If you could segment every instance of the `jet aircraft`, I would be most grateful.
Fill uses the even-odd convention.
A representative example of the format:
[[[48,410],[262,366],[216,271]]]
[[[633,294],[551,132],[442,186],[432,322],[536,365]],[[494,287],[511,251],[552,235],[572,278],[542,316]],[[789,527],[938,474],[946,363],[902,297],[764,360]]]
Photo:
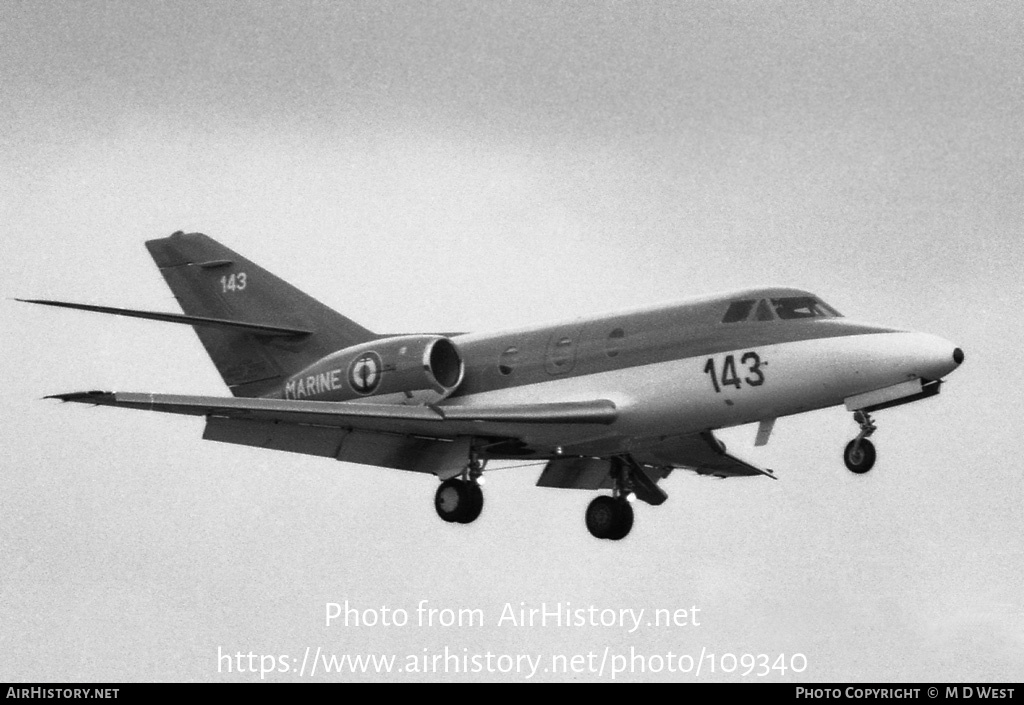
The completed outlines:
[[[843,451],[845,466],[854,473],[867,473],[875,463],[873,412],[937,395],[944,377],[964,361],[963,351],[941,337],[850,321],[813,293],[793,288],[758,288],[556,323],[488,333],[378,335],[333,310],[207,236],[180,232],[145,244],[185,314],[165,313],[38,299],[22,301],[192,325],[232,395],[228,397],[88,391],[53,395],[63,401],[199,416],[205,419],[203,438],[435,475],[439,481],[434,502],[437,514],[448,523],[469,524],[480,515],[483,505],[482,478],[488,461],[518,459],[544,464],[537,486],[608,491],[592,500],[585,513],[586,527],[598,539],[621,540],[631,531],[634,499],[658,506],[668,498],[659,483],[677,468],[721,478],[776,475],[731,455],[712,433],[717,429],[759,422],[755,445],[767,443],[777,418],[842,404],[853,413],[860,430]]]

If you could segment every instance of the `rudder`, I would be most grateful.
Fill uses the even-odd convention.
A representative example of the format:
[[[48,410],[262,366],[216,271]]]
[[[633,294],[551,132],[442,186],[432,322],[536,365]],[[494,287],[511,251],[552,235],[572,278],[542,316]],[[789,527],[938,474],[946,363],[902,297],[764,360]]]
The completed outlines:
[[[179,231],[168,237],[146,241],[146,246],[185,314],[309,330],[310,334],[287,337],[262,335],[253,332],[195,325],[195,332],[234,396],[251,397],[272,393],[280,384],[281,380],[336,350],[373,339],[376,335],[209,237],[200,233],[184,233]]]

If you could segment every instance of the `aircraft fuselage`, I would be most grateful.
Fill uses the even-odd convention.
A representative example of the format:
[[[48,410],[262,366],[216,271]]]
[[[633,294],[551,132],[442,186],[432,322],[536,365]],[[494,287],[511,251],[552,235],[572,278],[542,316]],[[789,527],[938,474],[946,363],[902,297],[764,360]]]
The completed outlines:
[[[552,433],[540,428],[528,443],[539,454],[554,453],[558,447],[566,454],[597,455],[629,450],[673,436],[739,425],[837,405],[853,396],[913,380],[936,381],[957,367],[954,345],[936,336],[849,321],[824,306],[822,316],[779,318],[771,302],[814,296],[801,290],[773,288],[732,293],[686,302],[492,334],[470,334],[452,338],[466,362],[465,376],[457,391],[443,403],[485,406],[549,401],[579,401],[598,397],[612,400],[619,410],[619,418],[605,430],[581,429],[571,438],[563,427]],[[755,301],[747,319],[722,321],[733,302]]]

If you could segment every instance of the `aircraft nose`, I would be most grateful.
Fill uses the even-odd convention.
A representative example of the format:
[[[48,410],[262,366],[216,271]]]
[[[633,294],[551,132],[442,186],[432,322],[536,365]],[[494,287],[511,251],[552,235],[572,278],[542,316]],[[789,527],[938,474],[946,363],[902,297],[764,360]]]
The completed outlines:
[[[946,339],[934,335],[921,333],[911,333],[908,342],[912,342],[913,350],[913,373],[925,379],[936,380],[957,369],[964,359],[963,350]]]

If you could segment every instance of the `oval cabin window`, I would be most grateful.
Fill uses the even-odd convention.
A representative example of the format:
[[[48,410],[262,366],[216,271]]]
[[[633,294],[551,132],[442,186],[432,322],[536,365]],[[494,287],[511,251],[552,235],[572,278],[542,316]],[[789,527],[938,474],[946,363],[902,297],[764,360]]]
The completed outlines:
[[[616,328],[609,333],[606,343],[606,353],[608,357],[613,358],[619,355],[623,348],[625,336],[625,331],[620,328]]]
[[[501,374],[506,376],[512,374],[515,368],[518,355],[518,348],[514,346],[505,350],[500,356],[498,369]]]

